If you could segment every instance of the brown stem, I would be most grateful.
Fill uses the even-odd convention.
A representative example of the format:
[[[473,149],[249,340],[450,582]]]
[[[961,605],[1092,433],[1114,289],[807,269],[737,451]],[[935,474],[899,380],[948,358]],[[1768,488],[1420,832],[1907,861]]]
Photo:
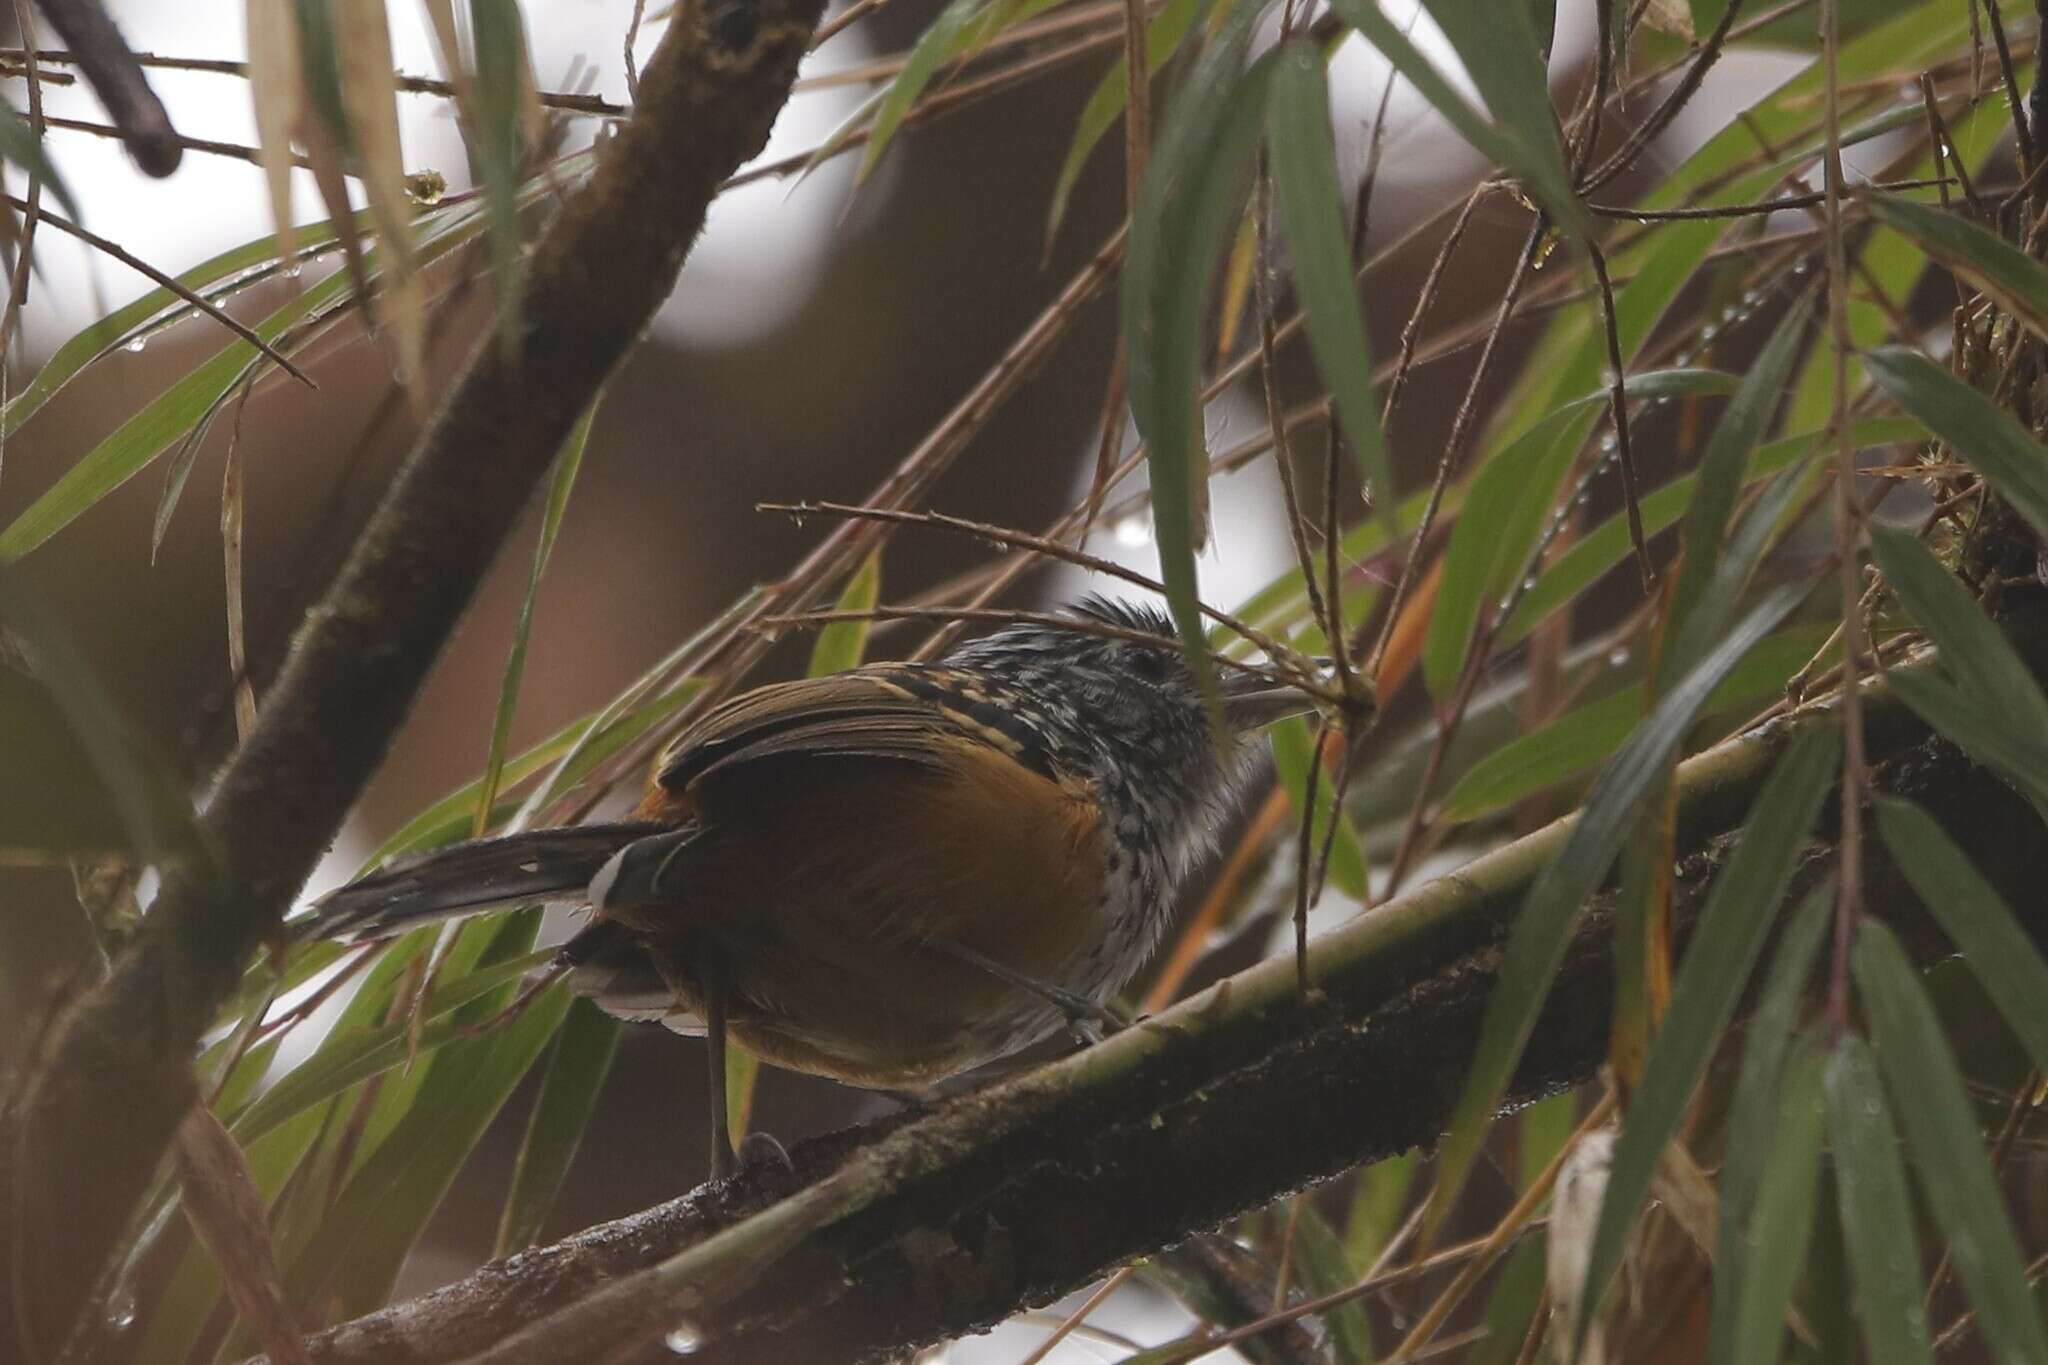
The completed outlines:
[[[135,941],[104,983],[66,1011],[49,1066],[16,1082],[13,1130],[0,1150],[0,1205],[15,1222],[0,1239],[0,1283],[21,1286],[0,1305],[0,1340],[52,1349],[64,1334],[195,1096],[191,1051],[258,947],[270,934],[385,751],[427,672],[572,425],[666,296],[720,181],[764,144],[818,16],[822,0],[761,0],[758,6],[684,0],[641,82],[641,101],[588,181],[568,198],[529,259],[524,331],[513,348],[486,337],[299,637],[248,740],[230,761],[200,824],[212,857],[166,869],[164,886]]]
[[[550,1337],[605,1351],[690,1319],[702,1333],[696,1361],[875,1360],[977,1328],[1072,1289],[1124,1261],[1343,1169],[1437,1139],[1451,1098],[1440,1081],[1466,1063],[1498,964],[1499,942],[1527,886],[1570,834],[1567,819],[1469,864],[1316,941],[1318,1006],[1302,1010],[1288,958],[1269,960],[1094,1048],[926,1112],[816,1139],[794,1149],[795,1171],[764,1167],[722,1186],[491,1265],[447,1288],[320,1334],[309,1344],[321,1365],[535,1359]],[[1869,706],[1873,754],[1887,760],[1879,785],[1932,808],[2020,911],[2035,939],[2048,938],[2048,916],[2022,891],[2048,870],[2048,847],[2022,833],[2036,822],[2024,801],[1913,723],[1878,691]],[[1678,920],[1698,910],[1728,838],[1783,746],[1803,727],[1838,723],[1831,710],[1811,709],[1788,723],[1724,743],[1680,766]],[[1603,895],[1574,946],[1511,1093],[1518,1102],[1590,1076],[1603,1057],[1613,971]],[[1873,845],[1867,904],[1900,927],[1923,960],[1947,950],[1901,879]],[[1805,861],[1805,886],[1834,867],[1826,833]]]
[[[151,176],[161,178],[170,175],[180,163],[183,150],[163,106],[149,86],[133,53],[97,0],[37,0],[40,10],[74,55],[80,69],[106,109],[138,167]]]

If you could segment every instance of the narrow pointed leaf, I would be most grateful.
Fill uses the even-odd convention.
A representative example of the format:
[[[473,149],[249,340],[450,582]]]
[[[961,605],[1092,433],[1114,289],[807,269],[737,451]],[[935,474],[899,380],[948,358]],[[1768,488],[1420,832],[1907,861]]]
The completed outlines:
[[[58,847],[94,847],[93,839],[109,835],[149,863],[160,865],[177,858],[204,858],[208,853],[193,808],[165,759],[155,755],[70,634],[15,574],[0,568],[0,642],[24,650],[36,675],[31,679],[0,657],[0,732],[12,732],[25,746],[8,750],[12,781],[0,779],[0,847],[53,818],[57,826],[41,832],[84,838],[84,844],[58,843]],[[36,757],[81,762],[82,771],[64,775],[47,790],[37,790],[44,771],[26,764]],[[83,803],[99,797],[105,805],[66,812],[51,805],[60,791]]]
[[[1122,61],[1113,63],[1084,105],[1050,197],[1046,235],[1048,245],[1055,239],[1073,190],[1092,153],[1122,115],[1128,104],[1127,69]],[[1168,0],[1148,23],[1146,31],[1146,70],[1156,73],[1172,58],[1197,20],[1206,15],[1214,0]]]
[[[1667,638],[1677,637],[1712,577],[1752,452],[1758,446],[1783,398],[1810,312],[1804,300],[1788,311],[1742,381],[1741,387],[1720,417],[1696,471],[1695,491],[1682,530],[1683,554],[1669,601]]]
[[[491,818],[503,778],[511,730],[517,709],[539,588],[580,469],[592,424],[604,394],[601,389],[570,431],[554,461],[534,556],[501,683],[485,771],[477,798],[472,833],[480,836],[491,827]]]
[[[390,1135],[354,1173],[287,1276],[300,1295],[340,1271],[344,1278],[344,1311],[364,1312],[384,1301],[401,1264],[484,1131],[557,1028],[571,998],[565,983],[558,983],[497,1031],[453,1044],[440,1070],[443,1082],[423,1091]]]
[[[1933,673],[1899,668],[1889,679],[1894,692],[1925,722],[1954,741],[1973,758],[1995,770],[2015,785],[2038,809],[2048,813],[2048,746],[2034,733],[2017,729],[1992,705]]]
[[[1761,1181],[1763,1164],[1775,1142],[1777,1084],[1820,944],[1834,912],[1834,890],[1831,880],[1812,891],[1788,924],[1745,1030],[1746,1038],[1726,1129],[1725,1158],[1719,1186],[1721,1201],[1710,1336],[1720,1360],[1725,1360],[1736,1331],[1737,1290],[1752,1275],[1750,1242],[1747,1231]]]
[[[1489,50],[1492,41],[1519,47],[1526,41],[1530,59],[1536,55],[1529,15],[1510,6],[1502,7],[1500,26],[1488,32],[1477,13],[1467,22],[1452,11],[1471,0],[1449,0],[1429,7],[1478,82],[1482,70],[1497,92],[1506,95],[1511,108],[1495,108],[1491,119],[1467,100],[1380,8],[1377,0],[1333,0],[1332,9],[1345,23],[1358,30],[1473,147],[1520,178],[1560,225],[1581,236],[1591,230],[1591,220],[1572,190],[1547,104],[1540,122],[1524,125],[1507,122],[1529,101],[1523,90],[1527,65],[1519,50],[1498,60]],[[1506,70],[1511,61],[1518,71]]]
[[[0,155],[39,180],[57,199],[74,221],[83,222],[82,214],[66,183],[48,158],[41,142],[30,127],[10,104],[0,100]]]
[[[1985,1151],[1984,1139],[1939,1018],[1908,959],[1887,927],[1867,917],[1859,926],[1854,957],[1855,974],[1893,1105],[1913,1160],[1924,1201],[1944,1235],[1955,1267],[1977,1311],[1978,1328],[1997,1359],[2048,1361],[2048,1340],[2003,1199]]]
[[[547,1064],[514,1168],[511,1187],[501,1219],[494,1255],[501,1257],[536,1243],[589,1123],[616,1051],[621,1024],[586,999],[573,1001],[549,1051]]]
[[[1235,9],[1205,51],[1162,132],[1156,154],[1148,165],[1133,223],[1120,301],[1133,416],[1147,440],[1150,489],[1165,597],[1204,695],[1214,696],[1213,670],[1206,655],[1195,556],[1201,537],[1208,465],[1200,402],[1203,331],[1214,286],[1215,265],[1246,207],[1265,109],[1270,57],[1241,70],[1259,10],[1254,4]]]
[[[1928,811],[1908,801],[1880,798],[1877,818],[1886,844],[1919,897],[1962,954],[2039,1069],[2048,1071],[2048,1015],[2042,1007],[2048,1000],[2048,962],[2020,925],[2005,901]]]
[[[1305,40],[1295,40],[1277,55],[1268,89],[1269,161],[1275,197],[1285,226],[1300,300],[1317,368],[1332,394],[1338,422],[1353,452],[1377,509],[1391,527],[1395,501],[1373,377],[1373,360],[1357,293],[1338,183],[1325,65],[1319,48]]]
[[[1494,814],[1535,793],[1593,770],[1627,738],[1644,712],[1644,691],[1639,683],[1579,707],[1497,749],[1466,771],[1445,800],[1440,816],[1446,821],[1465,822]],[[1785,682],[1826,642],[1827,627],[1792,626],[1766,639],[1727,677],[1701,710],[1703,715],[1751,705],[1770,697],[1782,697]]]
[[[1047,10],[1057,0],[953,0],[924,32],[876,106],[873,124],[855,182],[865,181],[927,86],[947,62],[970,56],[1001,31]]]
[[[1446,698],[1458,681],[1485,603],[1505,593],[1533,567],[1530,562],[1565,474],[1611,396],[1604,384],[1553,411],[1490,456],[1471,482],[1470,492],[1454,526],[1423,657],[1425,679],[1434,697]],[[1714,370],[1675,369],[1632,375],[1627,386],[1632,400],[1731,393],[1737,385],[1736,377]],[[1647,524],[1652,512],[1647,499],[1641,507]]]
[[[1866,368],[1885,393],[1967,460],[2038,534],[2048,537],[2048,452],[1990,398],[1916,352],[1902,347],[1882,347],[1865,355]]]
[[[1270,733],[1277,772],[1298,813],[1313,772],[1317,769],[1312,728],[1305,718],[1297,718],[1275,725]],[[1362,844],[1347,811],[1337,811],[1338,825],[1328,873],[1330,884],[1350,898],[1361,899],[1366,891],[1367,866]],[[1329,826],[1334,795],[1327,774],[1316,776],[1316,812],[1311,835],[1311,846],[1319,850]]]
[[[1920,203],[1890,194],[1870,192],[1858,197],[1874,218],[1918,243],[1929,255],[2005,309],[2038,335],[2048,336],[2048,269],[1995,233],[1940,205]]]
[[[401,1020],[363,1029],[336,1032],[309,1061],[298,1065],[251,1105],[231,1125],[238,1139],[247,1145],[308,1108],[341,1093],[363,1080],[404,1063],[410,1050],[407,1021]],[[553,959],[553,949],[543,949],[487,966],[442,984],[425,1007],[427,1026],[421,1030],[419,1046],[422,1053],[461,1036],[465,1025],[449,1019],[459,1009],[518,979],[527,972]]]
[[[1879,524],[1871,528],[1872,553],[1901,601],[1940,649],[1942,669],[1955,678],[1964,693],[2014,727],[2043,742],[2048,742],[2048,701],[2018,653],[1962,583],[1946,570],[1921,541],[1906,531]]]
[[[1529,890],[1508,941],[1498,982],[1489,1001],[1478,1052],[1439,1153],[1439,1174],[1426,1227],[1432,1234],[1448,1211],[1469,1172],[1481,1136],[1522,1053],[1588,897],[1597,889],[1640,815],[1642,799],[1667,768],[1701,706],[1739,660],[1789,613],[1806,594],[1803,583],[1774,589],[1742,620],[1697,653],[1697,662],[1681,675],[1636,733],[1593,784],[1565,848]],[[1693,627],[1713,624],[1700,615]]]
[[[1616,1145],[1584,1282],[1583,1302],[1597,1304],[1605,1294],[1656,1171],[1714,1051],[1729,1024],[1795,870],[1837,766],[1841,741],[1833,729],[1814,729],[1798,739],[1779,762],[1759,795],[1732,856],[1717,878],[1675,982],[1669,1009],[1656,1037]],[[1581,1316],[1580,1346],[1594,1314]]]
[[[1916,1217],[1893,1124],[1880,1081],[1876,1059],[1867,1040],[1853,1034],[1842,1038],[1828,1064],[1826,1078],[1830,1136],[1835,1158],[1837,1198],[1857,1297],[1857,1316],[1872,1359],[1891,1365],[1920,1365],[1932,1361],[1922,1300],[1923,1275],[1915,1228]]]
[[[1523,596],[1499,634],[1502,648],[1520,642],[1544,619],[1573,599],[1630,556],[1632,546],[1625,515],[1619,512],[1591,529],[1539,574],[1535,586]],[[1776,440],[1756,452],[1745,475],[1745,486],[1808,460],[1830,439],[1824,432],[1812,432]],[[1685,474],[1640,500],[1645,533],[1654,535],[1679,521],[1698,486],[1693,474]],[[1866,420],[1853,425],[1853,438],[1859,450],[1916,438],[1918,424],[1895,418]]]
[[[1813,1229],[1824,1122],[1823,1076],[1825,1056],[1811,1039],[1786,1063],[1776,1093],[1771,1141],[1764,1155],[1756,1202],[1747,1227],[1747,1252],[1740,1280],[1729,1285],[1735,1300],[1730,1335],[1713,1339],[1715,1365],[1735,1365],[1778,1360],[1788,1308],[1803,1265]]]
[[[872,623],[863,619],[831,623],[820,632],[813,646],[808,672],[809,676],[821,676],[856,667],[863,660]],[[880,579],[880,556],[878,552],[869,556],[853,574],[835,604],[835,610],[857,612],[871,610],[879,599]]]

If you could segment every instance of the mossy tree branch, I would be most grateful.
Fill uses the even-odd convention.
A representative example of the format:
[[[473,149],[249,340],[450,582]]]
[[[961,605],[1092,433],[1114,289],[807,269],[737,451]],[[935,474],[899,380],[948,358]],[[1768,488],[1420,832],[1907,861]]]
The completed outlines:
[[[1305,1009],[1295,991],[1292,959],[1266,962],[1097,1047],[929,1112],[818,1139],[796,1149],[794,1171],[766,1170],[490,1265],[458,1284],[316,1335],[309,1344],[321,1365],[437,1365],[456,1360],[492,1365],[641,1348],[686,1320],[704,1336],[694,1361],[869,1360],[986,1326],[1067,1292],[1117,1264],[1360,1163],[1436,1141],[1471,1055],[1506,925],[1528,884],[1561,848],[1570,823],[1563,820],[1382,907],[1314,944],[1312,964],[1321,999]],[[2048,917],[2020,892],[2048,871],[2036,816],[2003,785],[1924,732],[1878,689],[1865,709],[1882,788],[1916,797],[1935,810],[2047,941]],[[1517,1104],[1593,1075],[1603,1056],[1614,981],[1603,902],[1592,906],[1509,1096]],[[1789,724],[1720,745],[1680,767],[1681,918],[1699,907],[1721,850],[1795,725],[1836,723],[1832,711],[1818,709]],[[1870,904],[1927,955],[1942,950],[1914,899],[1877,851],[1868,869]],[[1806,867],[1816,877],[1832,866],[1830,812]]]
[[[12,1098],[0,1167],[0,1356],[35,1359],[55,1353],[194,1097],[193,1045],[282,915],[380,760],[439,651],[575,421],[667,295],[721,181],[763,146],[821,11],[823,0],[683,0],[640,84],[639,100],[585,184],[567,196],[528,261],[521,335],[513,349],[485,337],[294,645],[255,730],[229,763],[203,820],[213,864],[169,869],[155,908],[106,981],[65,1012],[43,1063]]]

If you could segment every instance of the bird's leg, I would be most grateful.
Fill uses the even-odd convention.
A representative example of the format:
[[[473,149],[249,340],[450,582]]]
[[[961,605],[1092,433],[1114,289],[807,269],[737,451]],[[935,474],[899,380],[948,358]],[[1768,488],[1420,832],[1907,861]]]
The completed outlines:
[[[734,1174],[734,1153],[730,1135],[726,1091],[726,1045],[729,985],[721,957],[706,945],[690,955],[695,968],[692,989],[687,989],[681,964],[664,952],[649,952],[649,958],[676,1000],[678,1012],[693,997],[701,1001],[707,1066],[707,1100],[710,1117],[710,1178],[715,1181]]]
[[[1084,1043],[1100,1042],[1106,1031],[1114,1032],[1126,1023],[1107,1007],[1073,991],[1017,971],[1000,962],[950,939],[928,935],[922,940],[924,945],[983,971],[999,980],[1040,997],[1062,1012],[1070,1028]]]
[[[726,1179],[735,1173],[736,1163],[730,1132],[727,1099],[726,1062],[728,985],[721,960],[715,952],[705,951],[698,961],[698,977],[704,1004],[709,1101],[711,1120],[710,1170],[713,1181]]]

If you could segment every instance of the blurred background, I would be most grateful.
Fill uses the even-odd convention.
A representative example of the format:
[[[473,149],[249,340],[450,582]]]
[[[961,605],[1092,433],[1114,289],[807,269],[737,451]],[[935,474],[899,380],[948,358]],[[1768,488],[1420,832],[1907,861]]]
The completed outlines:
[[[1048,250],[1045,206],[1082,102],[1117,54],[1111,49],[906,132],[857,191],[850,156],[801,177],[769,177],[721,199],[673,297],[607,392],[537,606],[514,751],[602,704],[749,585],[784,572],[825,530],[754,510],[759,501],[861,500],[992,364],[1120,221],[1124,189],[1118,136],[1094,157]],[[247,631],[259,697],[310,597],[318,592],[414,434],[386,340],[353,328],[301,360],[319,391],[274,374],[207,439],[159,548],[150,544],[164,479],[161,460],[21,563],[20,574],[64,619],[140,726],[202,787],[232,741],[217,490],[232,425],[238,425],[246,498]],[[507,648],[529,570],[533,516],[490,579],[309,894],[348,878],[381,838],[482,767]],[[1115,323],[1104,299],[948,475],[931,507],[1037,530],[1085,491],[1094,463]],[[652,1026],[631,1028],[548,1230],[554,1236],[673,1197],[703,1176],[699,1047]],[[91,228],[169,272],[271,231],[261,169],[243,159],[192,152],[169,181],[146,180],[113,141],[57,130],[49,145]],[[223,341],[217,325],[199,318],[89,370],[0,450],[0,524],[12,519],[86,450]],[[20,1036],[89,947],[67,873],[0,868],[0,1033]],[[763,161],[811,149],[860,104],[864,66],[910,45],[937,8],[933,0],[897,0],[815,51]],[[1386,242],[1467,191],[1482,167],[1410,90],[1394,91],[1372,208],[1372,242]],[[5,372],[16,389],[66,336],[148,287],[141,277],[45,231],[21,344]],[[411,1294],[461,1274],[487,1256],[528,1099],[518,1093],[453,1189],[400,1287]],[[632,0],[532,0],[524,5],[539,85],[627,98],[621,44]],[[1229,605],[1290,562],[1269,461],[1216,484],[1216,545],[1203,569],[1210,597]],[[135,49],[171,57],[240,58],[243,7],[234,0],[109,4]],[[1526,211],[1496,195],[1483,204],[1438,308],[1461,318],[1494,299],[1526,232]],[[1428,477],[1472,361],[1460,353],[1421,369],[1389,435],[1407,487]],[[243,146],[255,141],[247,84],[226,75],[158,69],[151,77],[183,134]],[[788,1141],[890,1108],[894,1101],[770,1071],[755,1122]],[[1750,50],[1727,58],[1651,160],[1672,160],[1777,79],[1772,54]],[[977,547],[914,531],[895,537],[883,566],[883,599],[902,602],[979,560]],[[1339,142],[1356,177],[1387,73],[1383,61],[1354,43],[1335,67]],[[406,167],[470,184],[452,112],[436,97],[401,96]],[[1399,334],[1439,239],[1424,233],[1373,274],[1367,319],[1384,354]],[[487,286],[456,294],[437,312],[433,386],[445,384],[487,319]],[[1150,1341],[1183,1320],[1163,1301],[1139,1295],[1096,1322]],[[1588,6],[1562,5],[1552,78],[1574,82],[1588,46]],[[1143,519],[1103,525],[1089,548],[1149,571],[1155,567]],[[419,75],[437,71],[419,11],[391,7],[398,66]],[[1265,415],[1249,389],[1210,409],[1212,437],[1224,445],[1262,429]],[[1020,1324],[954,1349],[958,1361],[1015,1360],[1044,1329]],[[1039,570],[1015,598],[1050,601],[1091,587],[1076,574]],[[46,91],[51,115],[102,119],[91,93],[76,85]],[[800,670],[808,641],[784,641],[767,673]],[[275,305],[284,286],[267,285],[236,305],[245,317]],[[298,217],[325,217],[308,177],[300,177]],[[909,649],[915,637],[878,629],[871,653]],[[566,148],[598,135],[601,119],[567,122]],[[1306,397],[1311,381],[1297,354],[1290,383]],[[1059,1359],[1094,1359],[1084,1341]]]

